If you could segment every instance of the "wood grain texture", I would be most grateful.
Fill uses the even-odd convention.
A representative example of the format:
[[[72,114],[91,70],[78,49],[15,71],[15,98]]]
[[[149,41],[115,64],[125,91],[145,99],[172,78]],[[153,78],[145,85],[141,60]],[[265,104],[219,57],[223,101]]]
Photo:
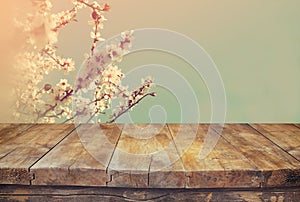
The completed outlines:
[[[11,146],[9,147],[5,145],[7,142],[7,141],[12,139],[16,137],[29,128],[33,126],[30,124],[0,124],[0,158],[3,158],[11,152],[13,151],[12,147]],[[8,144],[10,144],[9,141]]]
[[[297,128],[295,125],[291,124],[251,124],[251,126],[273,142],[289,153],[300,161],[300,128]]]
[[[29,128],[35,126],[32,124],[0,124],[0,145],[3,145],[8,141],[16,137]]]
[[[108,168],[108,172],[111,176],[111,180],[107,185],[112,187],[116,186],[123,187],[149,187],[153,188],[158,187],[185,187],[185,173],[174,143],[166,125],[154,124],[140,124],[138,125],[125,125],[115,151],[111,162]]]
[[[272,202],[295,202],[299,201],[300,195],[300,190],[296,188],[288,188],[284,190],[274,189],[253,189],[245,190],[223,189],[149,189],[109,188],[77,187],[70,187],[62,186],[58,187],[30,186],[2,186],[0,188],[0,201],[39,201],[43,202],[48,201],[69,201],[92,202],[105,201],[109,202],[114,201],[150,201],[154,202],[175,201],[188,201],[219,202],[221,201],[246,202],[250,201],[255,202],[267,201]]]
[[[289,186],[300,186],[300,162],[286,152],[281,148],[276,145],[248,125],[246,124],[229,124],[225,126],[222,135],[225,139],[237,149],[259,169],[262,173],[263,181],[262,179],[261,186],[264,187]]]
[[[10,126],[11,125],[13,124],[9,123],[1,123],[0,126],[0,131],[5,128]],[[16,123],[16,125],[17,125],[17,124]]]
[[[36,125],[32,127],[25,125],[20,124],[20,128],[14,125],[12,127],[10,133],[6,127],[6,135],[7,133],[9,138],[4,138],[4,140],[1,144],[0,153],[1,153],[0,166],[0,183],[5,184],[29,184],[32,178],[32,174],[29,173],[29,169],[31,165],[32,165],[47,152],[54,147],[56,143],[60,141],[67,133],[73,129],[73,125]]]
[[[106,183],[109,179],[106,173],[106,169],[108,165],[116,143],[121,133],[122,125],[109,124],[103,125],[86,124],[80,126],[43,158],[30,169],[32,173],[34,173],[35,178],[32,182],[33,185],[70,185],[93,186],[106,186]],[[103,144],[103,138],[107,138],[109,143]]]
[[[202,148],[204,148],[204,141],[208,131],[209,125],[201,124],[203,125],[190,125],[192,124],[180,125],[169,125],[172,134],[178,134],[180,129],[197,135],[188,150],[183,153],[182,160],[188,177],[186,187],[191,188],[197,188],[236,187],[259,187],[261,180],[260,173],[254,165],[231,145],[221,137],[219,139],[217,143],[210,154],[203,159],[199,159],[199,154]],[[190,140],[183,137],[179,139],[181,145],[184,145],[184,141],[190,142]],[[218,136],[218,133],[213,135]]]
[[[299,128],[292,124],[230,124],[226,124],[222,134],[218,134],[214,129],[208,134],[209,125],[201,124],[169,124],[165,125],[157,124],[131,124],[127,125],[117,124],[87,124],[81,125],[74,130],[74,126],[61,124],[55,125],[40,124],[36,125],[16,124],[0,124],[0,184],[61,185],[122,187],[135,188],[240,188],[291,187],[300,186],[300,162],[298,157],[299,139]],[[204,150],[206,144],[210,144],[211,152],[204,158],[199,158],[199,152]],[[215,145],[211,138],[219,138]]]

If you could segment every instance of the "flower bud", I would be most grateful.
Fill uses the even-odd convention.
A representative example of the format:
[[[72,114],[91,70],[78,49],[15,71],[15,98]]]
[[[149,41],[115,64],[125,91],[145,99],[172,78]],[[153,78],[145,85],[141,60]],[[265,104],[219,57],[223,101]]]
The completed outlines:
[[[109,4],[105,4],[103,9],[101,10],[104,11],[109,11],[110,9],[110,5]]]
[[[95,21],[99,16],[98,13],[95,11],[93,11],[92,13],[92,17]]]
[[[44,89],[46,91],[50,90],[52,88],[51,84],[45,84]]]

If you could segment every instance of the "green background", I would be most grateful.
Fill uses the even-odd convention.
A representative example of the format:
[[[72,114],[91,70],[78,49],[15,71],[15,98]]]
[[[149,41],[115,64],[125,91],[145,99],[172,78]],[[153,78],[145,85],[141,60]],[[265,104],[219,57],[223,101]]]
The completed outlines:
[[[108,20],[102,33],[104,38],[109,38],[125,30],[151,27],[169,29],[183,34],[198,42],[208,53],[216,64],[223,80],[225,87],[227,99],[227,109],[226,122],[300,122],[300,13],[300,0],[254,0],[250,1],[242,0],[188,0],[182,1],[162,0],[110,0],[111,12],[106,15]],[[165,53],[146,51],[127,56],[119,66],[126,72],[138,65],[155,63],[167,65],[177,71],[189,81],[197,95],[202,122],[209,122],[211,117],[211,106],[207,88],[202,80],[194,73],[189,65],[179,58]],[[84,58],[83,54],[89,52],[91,41],[89,35],[91,28],[86,22],[91,18],[86,11],[78,15],[79,22],[68,26],[59,35],[59,52],[65,56],[74,57],[78,69]],[[179,106],[173,94],[162,88],[157,87],[158,97],[147,99],[132,112],[132,119],[136,122],[149,122],[148,111],[152,105],[161,105],[165,108],[167,115],[167,122],[178,122],[180,118]],[[54,9],[58,11],[70,7],[69,0],[55,0],[57,4]],[[52,74],[49,78],[56,82],[58,75]],[[74,78],[75,73],[70,77]]]

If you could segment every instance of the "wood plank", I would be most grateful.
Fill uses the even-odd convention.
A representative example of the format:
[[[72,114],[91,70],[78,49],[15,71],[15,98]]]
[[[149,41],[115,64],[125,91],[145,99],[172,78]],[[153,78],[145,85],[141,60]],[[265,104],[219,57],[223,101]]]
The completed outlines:
[[[289,153],[293,156],[300,161],[300,128],[297,128],[295,125],[291,124],[251,124],[251,126],[273,142]]]
[[[9,140],[16,137],[22,133],[24,131],[30,128],[31,127],[35,125],[33,124],[0,124],[0,147],[4,144]]]
[[[30,182],[34,185],[67,185],[145,188],[220,188],[225,187],[230,188],[279,187],[300,186],[300,161],[296,159],[299,145],[299,128],[292,124],[275,124],[271,125],[261,124],[253,124],[255,130],[247,124],[227,124],[221,137],[207,157],[199,160],[199,154],[204,145],[209,125],[187,124],[169,124],[165,125],[159,124],[124,125],[106,124],[102,125],[92,124],[83,124],[70,134],[75,126],[62,124],[54,125],[50,124],[28,125],[0,124],[0,184],[29,184]],[[217,137],[217,133],[213,131],[211,135]],[[195,134],[195,140],[191,137]]]
[[[185,125],[174,124],[169,126],[172,134],[178,134],[180,129],[188,133],[194,133],[197,135],[188,150],[183,152],[182,160],[187,173],[188,178],[187,187],[190,188],[213,188],[226,187],[230,188],[237,187],[259,187],[261,180],[261,175],[257,168],[246,158],[231,145],[221,137],[213,149],[205,159],[199,159],[199,154],[202,148],[204,148],[204,140],[207,134],[209,126],[205,124],[197,125],[193,124]],[[183,139],[188,135],[186,135],[176,141],[176,145],[181,144],[185,141],[190,142],[188,139]],[[218,136],[218,134],[214,134],[212,135]]]
[[[262,172],[263,176],[262,187],[289,186],[300,186],[300,162],[294,158],[260,134],[248,125],[246,124],[229,124],[225,126],[222,135],[225,139],[237,149],[257,167]]]
[[[149,183],[148,187],[153,188],[186,188],[187,178],[184,166],[180,155],[177,147],[174,140],[174,136],[170,133],[169,124],[167,124],[160,132],[156,131],[156,137],[155,135],[156,140],[160,143],[162,147],[157,149],[158,151],[152,154],[151,161],[149,169]],[[157,123],[155,127],[158,127]]]
[[[10,138],[6,139],[5,144],[1,145],[0,151],[1,155],[0,164],[0,184],[30,184],[30,180],[32,179],[32,174],[29,173],[29,167],[32,165],[40,158],[51,149],[75,127],[72,125],[64,125],[60,124],[56,125],[48,125],[40,124],[32,127],[17,135],[13,135],[9,134]]]
[[[1,123],[0,126],[0,131],[5,128],[10,126],[12,124],[10,123]]]
[[[11,148],[4,147],[7,141],[16,137],[29,128],[33,126],[32,124],[0,124],[0,159],[4,157],[13,150],[11,150]]]
[[[49,186],[6,186],[2,185],[0,188],[0,200],[3,201],[76,201],[89,202],[108,201],[106,202],[115,201],[151,201],[155,202],[164,201],[202,201],[209,202],[232,201],[245,201],[258,202],[265,201],[276,202],[281,202],[285,201],[290,202],[294,202],[299,201],[300,196],[300,192],[299,188],[273,189],[249,189],[245,190],[223,189],[139,189],[117,188],[107,188],[81,187]]]
[[[69,185],[92,186],[105,186],[109,178],[106,172],[106,168],[108,165],[112,154],[115,148],[116,143],[121,133],[122,125],[110,124],[103,125],[93,124],[85,124],[80,126],[43,158],[33,166],[30,170],[35,175],[35,179],[32,182],[33,185]]]
[[[300,124],[293,124],[297,127],[300,128]]]
[[[254,127],[255,126],[260,126],[260,125],[266,128],[267,131],[272,132],[284,132],[288,130],[288,131],[295,132],[299,132],[299,129],[293,124],[249,124],[249,125]]]
[[[164,187],[185,187],[185,173],[174,143],[166,125],[158,124],[141,124],[137,125],[129,124],[130,125],[125,125],[115,151],[111,162],[108,168],[108,172],[111,176],[111,180],[107,185],[111,187],[149,187],[153,188]]]

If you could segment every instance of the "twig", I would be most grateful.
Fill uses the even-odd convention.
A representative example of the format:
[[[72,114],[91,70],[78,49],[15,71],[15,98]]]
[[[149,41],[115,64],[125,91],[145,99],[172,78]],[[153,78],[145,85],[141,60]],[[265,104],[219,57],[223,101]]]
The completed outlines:
[[[76,10],[77,6],[74,6],[73,8],[67,11],[67,13],[73,13],[72,16],[71,20],[69,21],[63,21],[54,28],[53,27],[52,31],[56,32],[61,28],[68,24],[73,20],[73,21],[77,21],[75,18],[76,14]]]
[[[121,111],[111,120],[106,123],[112,123],[116,121],[116,119],[117,119],[122,115],[128,111],[133,107],[138,104],[141,100],[148,96],[150,96],[154,97],[155,95],[155,94],[153,91],[152,93],[148,93],[144,95],[134,103],[131,105],[130,105],[125,109]]]
[[[60,63],[59,59],[55,58],[54,56],[49,53],[47,49],[43,49],[42,52],[49,56],[49,57],[59,65],[62,67],[65,67],[66,63],[62,64],[63,63]]]
[[[59,100],[62,102],[70,96],[72,95],[73,91],[74,90],[68,90],[70,91],[66,92],[66,95],[62,98]]]
[[[56,104],[52,106],[51,104],[50,107],[41,114],[38,114],[38,116],[36,120],[36,122],[41,118],[46,116],[49,111],[50,113],[50,111],[55,109],[57,105],[57,102]]]

